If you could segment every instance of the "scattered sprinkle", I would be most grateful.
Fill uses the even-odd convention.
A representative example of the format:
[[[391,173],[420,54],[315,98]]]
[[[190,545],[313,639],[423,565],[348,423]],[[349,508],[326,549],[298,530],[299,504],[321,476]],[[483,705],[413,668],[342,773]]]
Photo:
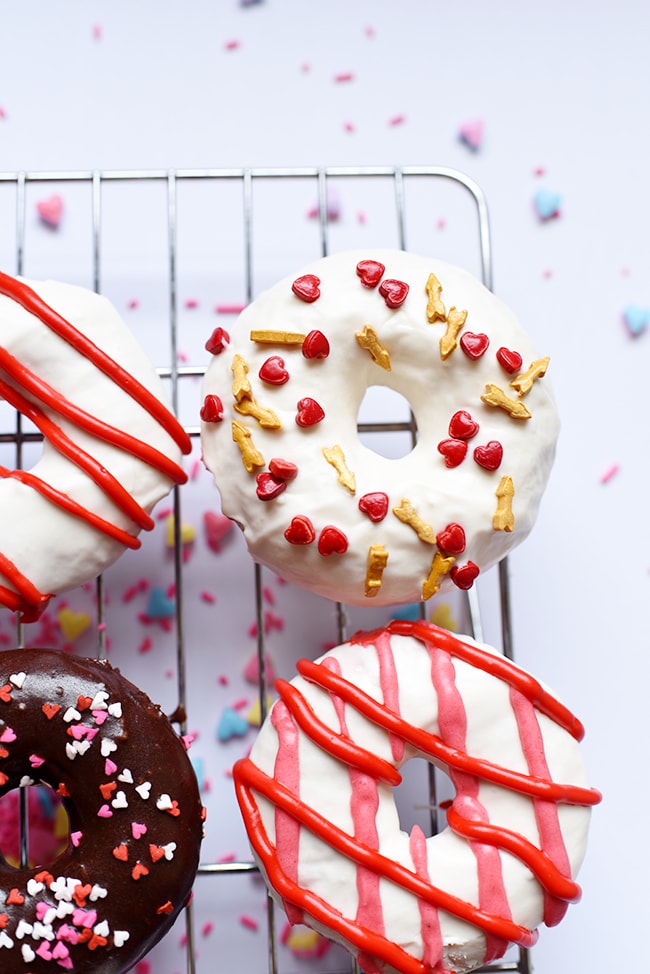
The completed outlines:
[[[645,331],[650,321],[650,308],[643,308],[629,304],[624,310],[623,315],[623,322],[629,334],[633,337],[637,337]]]
[[[614,463],[602,473],[599,479],[601,484],[606,484],[613,478],[617,475],[620,470],[620,466],[618,463]]]
[[[476,153],[482,146],[484,135],[484,122],[480,119],[474,119],[465,122],[460,125],[458,132],[458,138],[467,148]]]
[[[559,217],[562,203],[562,198],[558,193],[550,191],[546,189],[540,189],[534,196],[534,206],[537,214],[540,221],[545,222]]]

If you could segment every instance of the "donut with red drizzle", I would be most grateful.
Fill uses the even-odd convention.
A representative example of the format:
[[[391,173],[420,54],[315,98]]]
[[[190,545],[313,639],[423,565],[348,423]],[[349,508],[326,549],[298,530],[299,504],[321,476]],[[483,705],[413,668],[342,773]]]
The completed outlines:
[[[44,438],[42,457],[28,470],[0,466],[0,605],[21,613],[24,621],[37,619],[51,596],[96,577],[127,548],[139,548],[138,532],[152,528],[151,508],[175,485],[187,480],[179,461],[191,449],[189,438],[170,410],[163,385],[145,353],[107,299],[83,288],[51,281],[35,283],[0,273],[0,396],[38,429]]]
[[[52,650],[19,649],[0,652],[0,796],[22,784],[48,784],[62,799],[70,819],[68,847],[54,860],[31,867],[13,868],[0,856],[0,941],[3,974],[48,974],[68,970],[78,974],[120,974],[130,969],[164,935],[187,903],[198,864],[204,816],[196,778],[184,745],[159,707],[107,662],[80,658]]]
[[[333,254],[278,282],[260,295],[238,317],[227,344],[207,342],[211,356],[203,386],[201,435],[203,458],[220,492],[223,511],[241,527],[251,555],[286,579],[327,598],[355,605],[390,605],[427,600],[439,590],[470,587],[476,578],[526,538],[533,526],[553,461],[559,425],[553,393],[545,374],[547,365],[511,311],[468,272],[437,260],[400,251],[370,250]],[[291,480],[275,483],[273,492],[257,486],[270,483],[271,465],[280,458],[298,471]],[[401,411],[377,395],[372,410],[361,404],[374,386],[402,396]],[[402,431],[380,433],[358,428],[359,415],[365,424],[402,422]],[[334,529],[340,542],[333,549],[327,538]],[[310,526],[297,537],[296,523]],[[463,544],[444,545],[450,535]],[[217,396],[221,409],[210,408]]]
[[[589,786],[579,744],[584,732],[577,718],[533,677],[489,647],[425,623],[394,621],[385,629],[360,633],[315,661],[300,660],[296,679],[276,683],[278,696],[249,755],[234,765],[237,796],[253,852],[274,896],[283,904],[291,923],[306,923],[351,950],[363,971],[409,974],[461,974],[502,956],[510,943],[532,946],[539,924],[556,925],[581,892],[575,878],[584,854],[591,808],[601,797]],[[401,829],[393,789],[401,782],[403,765],[418,756],[447,772],[455,791],[444,830],[428,838],[417,823],[409,833]]]

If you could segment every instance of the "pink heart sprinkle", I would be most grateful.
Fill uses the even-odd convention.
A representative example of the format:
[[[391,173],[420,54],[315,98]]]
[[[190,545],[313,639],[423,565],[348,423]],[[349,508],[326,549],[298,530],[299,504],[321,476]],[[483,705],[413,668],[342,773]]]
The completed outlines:
[[[51,908],[51,904],[47,902],[43,901],[38,901],[36,904],[36,916],[38,921],[42,922],[46,914]]]
[[[117,766],[111,759],[107,758],[105,762],[105,773],[108,778],[117,771]]]
[[[61,220],[63,208],[63,199],[58,195],[55,194],[47,199],[37,203],[37,209],[39,216],[44,223],[53,228],[57,228]]]
[[[41,765],[45,763],[45,759],[40,757],[35,754],[31,754],[29,758],[30,763],[32,767],[37,768],[41,766]]]
[[[107,718],[107,712],[104,710],[93,710],[92,712],[95,722],[98,726],[101,726]]]
[[[105,804],[100,807],[100,808],[97,814],[99,818],[100,817],[104,818],[108,818],[112,817],[113,813],[109,806]]]
[[[78,847],[81,840],[83,836],[83,832],[81,831],[70,832],[70,838],[72,843],[75,848]]]
[[[144,835],[147,831],[147,825],[135,822],[132,822],[131,827],[133,838],[137,840]]]
[[[40,957],[45,960],[52,960],[52,954],[49,948],[47,941],[42,941],[35,953]]]
[[[79,724],[74,725],[70,726],[69,731],[71,736],[76,740],[81,740],[84,735],[85,735],[86,729],[83,725]]]
[[[16,741],[16,735],[12,728],[8,727],[7,726],[0,737],[0,742],[5,743],[10,743]]]

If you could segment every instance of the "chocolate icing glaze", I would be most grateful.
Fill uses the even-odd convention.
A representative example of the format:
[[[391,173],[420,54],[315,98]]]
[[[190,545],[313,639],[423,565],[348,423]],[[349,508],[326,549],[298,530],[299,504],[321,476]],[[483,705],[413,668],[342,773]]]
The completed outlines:
[[[75,657],[46,649],[17,649],[0,652],[0,795],[18,786],[25,778],[50,785],[61,796],[69,817],[68,848],[54,861],[29,868],[12,868],[0,854],[0,941],[2,974],[50,974],[67,970],[77,974],[124,974],[162,938],[188,901],[198,865],[204,815],[196,778],[182,741],[158,706],[107,662]]]

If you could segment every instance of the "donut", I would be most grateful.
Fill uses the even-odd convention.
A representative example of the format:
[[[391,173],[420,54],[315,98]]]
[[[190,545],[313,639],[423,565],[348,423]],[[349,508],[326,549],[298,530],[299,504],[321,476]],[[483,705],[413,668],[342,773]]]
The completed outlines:
[[[511,311],[466,271],[434,260],[399,251],[355,252],[325,257],[268,289],[242,312],[230,335],[217,327],[205,345],[212,356],[205,375],[200,411],[203,458],[221,494],[223,512],[241,525],[251,556],[289,580],[330,599],[356,605],[389,605],[426,600],[441,589],[469,589],[479,574],[500,560],[531,531],[553,461],[558,430],[557,410],[547,378],[548,358],[540,358]],[[356,421],[367,390],[373,386],[386,387],[408,401],[417,426],[417,444],[403,457],[384,457],[360,439]]]
[[[314,661],[301,659],[295,679],[276,683],[278,695],[248,756],[234,765],[236,793],[253,853],[274,897],[281,901],[291,923],[304,923],[348,948],[367,974],[398,971],[402,974],[461,974],[501,956],[510,943],[532,946],[539,924],[555,925],[581,893],[575,878],[584,854],[591,807],[601,796],[589,786],[578,742],[583,732],[579,721],[538,681],[490,647],[422,622],[393,621],[384,629],[361,633]],[[446,772],[455,792],[447,810],[447,827],[429,838],[417,823],[409,833],[401,828],[393,789],[401,782],[400,768],[413,757],[423,758]]]
[[[175,485],[187,480],[179,460],[191,450],[189,438],[168,408],[164,388],[148,358],[108,300],[84,288],[57,282],[31,282],[0,273],[0,396],[37,427],[44,437],[42,455],[30,470],[14,470],[0,465],[0,605],[21,613],[24,622],[35,621],[51,597],[94,578],[116,560],[123,551],[140,547],[139,532],[155,526],[149,511]]]
[[[184,745],[159,707],[108,663],[32,647],[0,652],[0,796],[22,784],[45,783],[61,798],[69,818],[69,837],[64,850],[55,860],[24,868],[12,868],[0,854],[0,963],[3,974],[46,974],[63,969],[79,974],[121,974],[129,969],[164,935],[188,901],[198,863],[204,817],[196,778]]]

